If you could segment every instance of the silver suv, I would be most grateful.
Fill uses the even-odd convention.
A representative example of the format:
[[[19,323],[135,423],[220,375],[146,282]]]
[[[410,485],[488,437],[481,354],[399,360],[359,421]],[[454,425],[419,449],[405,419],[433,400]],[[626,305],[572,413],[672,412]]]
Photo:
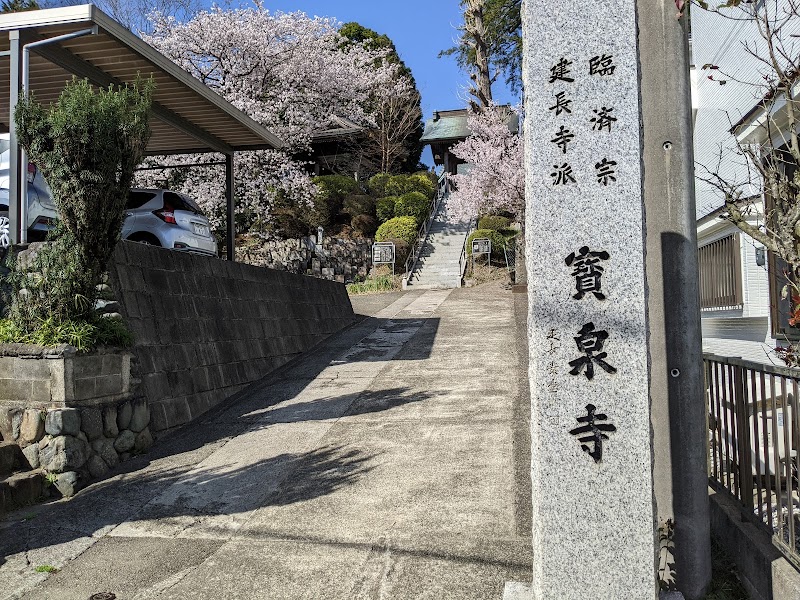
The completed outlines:
[[[44,239],[46,232],[54,226],[58,218],[58,213],[53,201],[50,189],[42,174],[33,163],[29,163],[27,171],[28,207],[26,214],[26,222],[29,240],[34,241]],[[9,208],[9,170],[10,148],[9,134],[0,134],[0,218],[7,219]]]
[[[121,238],[171,249],[217,256],[217,244],[210,230],[209,222],[193,199],[183,194],[163,189],[133,189],[129,192]]]

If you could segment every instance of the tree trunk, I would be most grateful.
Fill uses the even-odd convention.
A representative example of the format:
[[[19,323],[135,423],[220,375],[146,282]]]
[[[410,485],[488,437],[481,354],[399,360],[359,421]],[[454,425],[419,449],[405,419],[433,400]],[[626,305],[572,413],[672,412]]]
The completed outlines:
[[[468,0],[465,18],[465,29],[474,46],[475,54],[475,69],[471,75],[474,84],[470,92],[479,101],[482,108],[488,107],[492,102],[491,78],[489,66],[489,59],[486,41],[486,32],[483,17],[485,0]]]

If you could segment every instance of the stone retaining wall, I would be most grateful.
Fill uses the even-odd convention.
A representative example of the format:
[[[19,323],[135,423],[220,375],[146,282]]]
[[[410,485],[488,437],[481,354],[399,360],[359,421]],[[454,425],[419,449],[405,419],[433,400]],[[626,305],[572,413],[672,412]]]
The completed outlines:
[[[111,285],[121,306],[121,311],[134,335],[138,374],[141,381],[141,393],[148,399],[152,432],[162,431],[188,422],[353,322],[354,314],[344,286],[338,283],[250,265],[172,251],[123,241],[118,246],[109,272]]]
[[[369,239],[349,239],[324,237],[322,244],[316,244],[313,238],[307,237],[300,239],[285,240],[277,237],[266,235],[251,236],[242,244],[236,248],[237,260],[256,266],[260,266],[347,283],[354,282],[358,277],[365,278],[371,268],[371,250],[373,241]]]
[[[33,346],[27,355],[22,347],[13,357],[8,351],[13,345],[0,345],[0,405],[5,407],[16,406],[26,408],[45,408],[49,406],[69,406],[78,403],[101,405],[132,398],[133,390],[130,374],[133,355],[129,352],[103,352],[86,355],[76,354],[75,349],[51,349],[49,354],[41,354],[40,348]]]

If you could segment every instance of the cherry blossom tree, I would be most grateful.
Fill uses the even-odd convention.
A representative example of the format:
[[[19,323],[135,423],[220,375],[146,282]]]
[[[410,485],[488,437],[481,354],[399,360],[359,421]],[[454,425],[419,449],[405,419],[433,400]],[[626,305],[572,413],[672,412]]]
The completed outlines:
[[[387,60],[388,50],[369,47],[366,43],[347,41],[338,32],[340,25],[335,19],[309,16],[301,12],[271,13],[257,1],[252,8],[227,10],[217,7],[197,13],[190,21],[183,23],[170,16],[155,17],[152,33],[143,38],[188,72],[219,93],[234,105],[284,140],[286,148],[279,151],[259,151],[236,154],[237,188],[235,192],[237,205],[256,217],[252,224],[264,223],[274,201],[289,198],[301,209],[317,194],[305,165],[292,157],[310,148],[314,132],[328,128],[331,115],[340,116],[367,127],[375,125],[375,115],[370,113],[371,99],[389,90],[398,94],[397,64]],[[169,181],[197,199],[207,213],[220,216],[224,196],[221,167],[141,172],[140,185]],[[154,163],[176,164],[176,157],[155,159]],[[213,159],[192,156],[183,159],[187,163]]]
[[[458,215],[468,218],[481,214],[510,212],[520,221],[524,213],[525,199],[525,183],[522,138],[508,129],[509,110],[519,111],[499,106],[490,106],[485,109],[469,113],[468,124],[471,134],[467,139],[453,146],[451,152],[470,166],[466,173],[448,176],[454,185],[448,204]]]

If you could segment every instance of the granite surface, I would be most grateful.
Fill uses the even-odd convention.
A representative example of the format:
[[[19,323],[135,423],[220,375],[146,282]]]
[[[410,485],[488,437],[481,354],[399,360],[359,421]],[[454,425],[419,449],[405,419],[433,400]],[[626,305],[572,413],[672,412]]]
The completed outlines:
[[[642,600],[657,598],[654,562],[654,528],[644,259],[639,85],[635,8],[633,0],[609,0],[603,3],[527,0],[523,10],[525,49],[524,69],[527,220],[526,226],[529,303],[533,512],[533,597],[537,600],[570,600],[589,597],[601,600]],[[590,433],[573,432],[592,423],[577,421],[590,415],[594,406],[595,424],[602,429],[602,453]],[[585,275],[579,290],[577,272]]]

